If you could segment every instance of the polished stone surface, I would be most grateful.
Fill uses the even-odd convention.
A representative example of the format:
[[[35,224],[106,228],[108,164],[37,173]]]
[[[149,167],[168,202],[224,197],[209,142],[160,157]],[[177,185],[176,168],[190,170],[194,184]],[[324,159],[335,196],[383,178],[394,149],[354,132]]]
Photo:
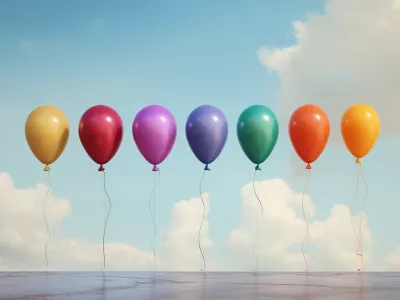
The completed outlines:
[[[400,299],[400,273],[394,273],[300,273],[206,273],[152,273],[130,272],[48,272],[22,272],[10,273],[2,272],[0,276],[0,299],[46,299],[50,300],[67,299],[73,300],[84,299],[92,300],[97,299],[110,299],[114,300],[127,299],[148,300],[152,299],[169,300],[214,300],[291,299],[358,300],[381,299],[385,300]]]

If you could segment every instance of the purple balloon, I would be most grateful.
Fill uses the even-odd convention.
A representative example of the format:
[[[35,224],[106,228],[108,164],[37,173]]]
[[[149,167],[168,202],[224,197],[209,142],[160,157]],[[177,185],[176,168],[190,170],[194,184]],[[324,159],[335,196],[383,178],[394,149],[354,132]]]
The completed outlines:
[[[206,164],[205,170],[210,170],[208,165],[214,161],[219,156],[223,149],[227,139],[228,133],[228,124],[225,116],[222,111],[215,107],[210,105],[203,105],[192,111],[187,120],[186,125],[186,136],[190,147],[194,154],[202,163]]]
[[[159,170],[157,165],[164,161],[171,151],[176,140],[177,130],[176,120],[169,110],[159,105],[150,105],[139,111],[134,120],[132,127],[132,134],[137,147],[142,155],[150,164],[154,165],[153,171],[157,171]]]

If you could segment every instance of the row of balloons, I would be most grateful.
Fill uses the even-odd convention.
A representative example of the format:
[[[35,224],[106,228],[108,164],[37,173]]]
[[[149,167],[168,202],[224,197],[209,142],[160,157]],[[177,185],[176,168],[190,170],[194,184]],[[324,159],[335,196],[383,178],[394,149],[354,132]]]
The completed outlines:
[[[169,110],[159,105],[150,105],[138,112],[133,122],[132,131],[134,140],[141,154],[153,167],[153,171],[158,171],[158,165],[164,161],[171,151],[176,140],[177,130],[176,120]],[[104,165],[112,159],[119,149],[123,135],[123,123],[117,112],[109,106],[97,105],[88,109],[81,118],[79,124],[79,137],[84,149],[92,160],[99,165],[99,171],[104,171]],[[38,160],[45,165],[44,171],[50,170],[50,165],[58,159],[66,147],[70,132],[68,119],[62,111],[54,106],[44,105],[31,112],[26,121],[25,128],[26,139],[31,150]],[[228,122],[222,111],[212,105],[202,105],[191,112],[186,123],[186,136],[190,147],[197,159],[205,165],[205,170],[210,170],[209,166],[222,152],[228,136]],[[260,166],[271,154],[276,144],[279,133],[279,126],[275,114],[264,105],[252,105],[244,110],[238,118],[237,127],[238,140],[244,152],[251,162],[256,164],[256,170],[261,170]],[[294,111],[289,122],[289,135],[295,151],[302,160],[307,164],[306,168],[310,169],[312,164],[322,153],[327,143],[330,133],[330,124],[327,114],[318,106],[311,104],[305,104]],[[373,147],[379,134],[380,126],[379,116],[371,106],[363,104],[357,104],[350,107],[342,116],[341,129],[344,142],[350,152],[359,162]]]

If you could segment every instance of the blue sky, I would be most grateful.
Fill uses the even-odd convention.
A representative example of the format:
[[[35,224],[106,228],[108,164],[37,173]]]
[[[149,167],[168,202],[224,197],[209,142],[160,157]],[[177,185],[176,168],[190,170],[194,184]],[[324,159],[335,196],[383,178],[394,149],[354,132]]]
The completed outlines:
[[[198,186],[203,168],[191,152],[184,135],[185,121],[190,112],[199,105],[211,104],[220,108],[227,116],[230,130],[227,144],[204,181],[204,190],[211,194],[210,234],[217,248],[222,246],[228,234],[238,224],[241,214],[240,188],[252,179],[254,167],[243,154],[237,141],[235,129],[237,118],[243,109],[253,104],[263,104],[275,110],[279,83],[276,74],[267,72],[257,57],[257,51],[262,45],[283,47],[294,43],[291,21],[305,18],[308,13],[322,11],[324,2],[320,1],[234,1],[73,1],[1,1],[0,8],[0,119],[3,151],[0,161],[1,171],[9,173],[18,187],[33,187],[39,182],[46,183],[46,175],[30,151],[25,141],[24,128],[26,117],[36,107],[43,104],[52,104],[62,109],[69,118],[71,129],[70,141],[64,153],[52,168],[53,194],[69,200],[72,207],[72,214],[62,222],[63,234],[79,236],[93,242],[100,242],[105,205],[102,187],[102,175],[83,149],[78,139],[77,128],[80,117],[86,109],[95,104],[105,104],[114,108],[123,118],[125,132],[121,148],[113,160],[106,166],[108,177],[108,189],[113,202],[113,208],[108,229],[107,241],[130,243],[144,250],[149,250],[153,227],[147,211],[148,198],[153,182],[152,167],[141,156],[132,140],[131,127],[134,116],[143,107],[152,104],[160,104],[171,110],[178,122],[178,138],[170,156],[160,165],[161,177],[157,200],[157,222],[160,228],[168,225],[172,206],[177,201],[198,196]],[[348,203],[354,195],[355,168],[351,157],[344,148],[329,150],[319,158],[328,162],[318,171],[319,161],[315,165],[309,191],[317,208],[317,218],[327,218],[334,203]],[[371,163],[377,164],[366,169],[370,184],[375,186],[370,195],[371,200],[368,204],[370,226],[382,235],[374,236],[374,242],[386,249],[393,249],[400,244],[400,240],[387,239],[382,236],[397,232],[388,225],[382,226],[383,219],[396,216],[381,205],[387,182],[380,174],[388,172],[376,153],[396,154],[392,147],[398,142],[382,141],[371,153]],[[305,178],[293,176],[289,159],[293,150],[287,136],[287,120],[280,120],[281,134],[276,148],[258,175],[260,179],[283,178],[297,193],[302,190]],[[339,130],[335,124],[331,130]]]

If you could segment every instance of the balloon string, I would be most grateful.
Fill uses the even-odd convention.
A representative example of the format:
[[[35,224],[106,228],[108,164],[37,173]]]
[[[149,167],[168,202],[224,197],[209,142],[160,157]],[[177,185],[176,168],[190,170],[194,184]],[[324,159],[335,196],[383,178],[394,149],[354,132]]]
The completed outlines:
[[[198,234],[198,245],[203,261],[203,269],[199,269],[203,272],[207,271],[206,270],[206,263],[203,251],[202,252],[201,241],[201,233],[205,215],[205,209],[206,209],[204,200],[202,194],[202,184],[206,169],[205,169],[202,174],[202,175],[199,186],[199,190],[200,196],[203,206],[203,211],[202,218]]]
[[[308,261],[304,252],[304,244],[307,239],[309,244],[309,230],[308,221],[305,213],[304,206],[304,199],[307,188],[309,183],[310,177],[310,169],[307,169],[308,173],[306,184],[302,194],[302,211],[306,227],[306,234],[302,242],[302,253],[304,261],[305,261],[306,269],[305,271],[308,272],[309,270]]]
[[[359,249],[360,251],[358,255],[360,256],[361,262],[361,267],[360,271],[363,271],[364,267],[363,252],[362,230],[362,224],[364,211],[367,198],[368,194],[368,187],[366,179],[363,172],[361,162],[360,165],[360,172],[364,182],[365,188],[365,195],[363,203],[360,214],[359,234]]]
[[[356,230],[353,217],[353,208],[355,204],[358,194],[359,189],[360,173],[361,169],[361,165],[359,162],[357,168],[357,173],[356,190],[354,198],[352,202],[349,207],[350,217],[353,230],[357,240],[357,245],[358,247],[356,252],[358,256],[358,252],[360,248],[360,242],[359,237]]]
[[[109,207],[108,211],[104,225],[102,242],[103,254],[103,268],[100,270],[102,271],[105,269],[106,265],[105,243],[106,229],[107,229],[108,221],[112,206],[112,203],[108,193],[106,189],[106,174],[104,169],[103,171],[103,175],[104,173],[103,180],[103,186],[104,192],[107,198],[109,203]]]
[[[253,190],[256,197],[258,201],[261,208],[261,212],[262,214],[264,213],[263,206],[263,205],[259,197],[255,187],[255,182],[257,171],[258,170],[255,170],[253,180]]]
[[[255,187],[255,182],[257,170],[257,168],[254,173],[253,180],[253,190],[254,194],[257,199],[259,203],[259,205],[256,205],[256,234],[253,243],[253,254],[255,261],[256,267],[255,271],[258,272],[259,263],[258,254],[258,250],[259,230],[259,206],[261,209],[262,216],[264,212],[263,210],[263,206],[261,201],[258,195],[257,191]]]
[[[50,174],[50,170],[47,171],[48,175],[48,181],[49,187],[45,195],[43,202],[43,216],[47,230],[48,234],[48,238],[45,244],[44,250],[46,262],[46,268],[48,269],[49,262],[48,261],[48,253],[47,251],[49,242],[51,237],[50,230],[46,215],[46,202],[48,198],[48,196],[51,190],[52,186]]]
[[[155,192],[158,185],[160,181],[160,171],[156,171],[158,172],[158,180],[156,183],[156,175],[154,171],[154,179],[153,188],[150,194],[148,202],[148,207],[150,215],[152,220],[153,226],[153,236],[151,241],[151,245],[154,259],[154,270],[156,270],[157,266],[156,251],[155,246],[155,242],[157,235],[156,216],[155,217],[156,211],[155,198]],[[151,207],[151,201],[153,197],[154,194],[153,209]]]

